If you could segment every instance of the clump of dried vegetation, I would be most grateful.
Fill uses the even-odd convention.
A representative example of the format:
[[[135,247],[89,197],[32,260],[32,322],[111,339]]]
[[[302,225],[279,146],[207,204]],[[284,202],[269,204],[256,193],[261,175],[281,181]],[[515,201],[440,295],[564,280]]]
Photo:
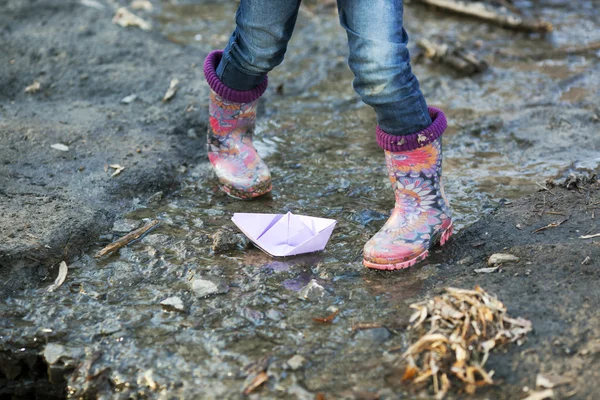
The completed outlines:
[[[503,303],[477,286],[472,290],[446,288],[441,296],[410,305],[415,311],[410,320],[411,336],[417,339],[409,347],[404,354],[407,364],[403,380],[423,387],[431,384],[437,399],[442,399],[453,385],[458,389],[470,394],[474,393],[478,387],[493,384],[493,371],[488,371],[484,368],[491,350],[507,343],[521,344],[525,335],[532,330],[531,322],[522,318],[510,318]]]

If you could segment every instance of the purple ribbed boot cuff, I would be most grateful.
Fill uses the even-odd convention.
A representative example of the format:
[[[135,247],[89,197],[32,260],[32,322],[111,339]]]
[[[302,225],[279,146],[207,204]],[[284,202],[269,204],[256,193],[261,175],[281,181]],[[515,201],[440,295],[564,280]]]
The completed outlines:
[[[443,133],[447,127],[447,123],[445,115],[439,108],[427,107],[432,120],[432,124],[421,131],[405,136],[399,136],[391,135],[385,132],[377,126],[376,132],[377,142],[379,146],[385,150],[393,152],[401,152],[414,150],[427,145],[438,139]]]
[[[208,54],[204,63],[204,73],[207,81],[211,89],[221,97],[229,101],[239,103],[248,103],[258,99],[265,91],[268,85],[268,79],[266,76],[263,82],[253,89],[245,91],[239,91],[228,87],[220,81],[216,73],[216,69],[223,55],[223,50],[215,50]]]

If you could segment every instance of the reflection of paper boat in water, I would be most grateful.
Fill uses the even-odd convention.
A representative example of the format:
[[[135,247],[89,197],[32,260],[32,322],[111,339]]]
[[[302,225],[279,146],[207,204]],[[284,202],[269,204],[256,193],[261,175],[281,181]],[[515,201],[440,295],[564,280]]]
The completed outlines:
[[[235,213],[232,220],[245,235],[258,247],[272,256],[288,256],[319,251],[324,249],[336,224],[336,220],[297,215],[288,212],[287,214],[269,214]]]

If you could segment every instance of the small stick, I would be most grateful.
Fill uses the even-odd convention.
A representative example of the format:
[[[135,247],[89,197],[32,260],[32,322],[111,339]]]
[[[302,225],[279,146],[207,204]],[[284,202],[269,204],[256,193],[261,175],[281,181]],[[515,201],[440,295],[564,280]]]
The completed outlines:
[[[505,15],[500,14],[480,2],[465,2],[457,0],[420,0],[422,3],[459,14],[480,19],[506,28],[523,31],[545,33],[552,32],[553,28],[552,23],[545,21],[529,21],[525,20],[519,16],[509,14]]]
[[[556,221],[558,222],[551,223],[543,227],[537,229],[532,232],[532,233],[536,233],[550,228],[554,228],[559,226],[568,220],[568,218],[561,221]]]
[[[427,39],[422,39],[417,42],[418,46],[424,50],[425,57],[450,67],[464,74],[470,75],[484,71],[488,68],[488,64],[484,61],[479,59],[473,54],[464,50],[459,47],[449,46],[445,44],[437,44],[432,42]]]
[[[105,256],[103,255],[111,254],[135,240],[139,238],[146,233],[160,224],[160,220],[153,220],[144,226],[138,229],[131,232],[105,247],[96,254],[94,258],[99,258]]]
[[[330,315],[326,317],[322,318],[318,317],[313,317],[313,320],[316,322],[321,323],[328,324],[332,323],[336,316],[339,314],[340,310],[338,309]]]
[[[596,234],[580,236],[580,239],[589,239],[597,237],[600,237],[600,233],[598,233]]]

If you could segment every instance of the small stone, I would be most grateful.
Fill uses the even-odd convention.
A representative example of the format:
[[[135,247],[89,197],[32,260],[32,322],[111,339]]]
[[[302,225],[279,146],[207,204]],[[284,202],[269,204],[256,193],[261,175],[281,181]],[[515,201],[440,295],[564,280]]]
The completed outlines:
[[[215,294],[220,294],[228,292],[228,286],[224,284],[218,282],[216,283],[210,280],[202,279],[194,279],[191,284],[193,292],[199,297],[206,297]]]
[[[472,256],[467,256],[467,257],[460,260],[458,262],[459,265],[469,265],[473,264],[473,260],[474,261]]]
[[[136,100],[138,95],[132,94],[121,99],[121,103],[125,104],[129,104]]]
[[[160,202],[163,198],[164,194],[162,191],[159,191],[150,196],[147,200],[147,204],[151,204]]]
[[[167,311],[184,311],[184,306],[183,302],[180,297],[176,296],[172,296],[160,302],[161,306]]]
[[[114,222],[112,229],[113,232],[122,233],[126,233],[134,230],[140,227],[141,223],[141,221],[134,220],[128,219],[119,219]]]
[[[306,362],[306,360],[303,356],[296,354],[288,360],[287,359],[287,364],[290,368],[292,370],[297,370],[304,366]]]
[[[279,311],[272,309],[271,309],[267,311],[266,316],[268,318],[274,321],[280,321],[282,317],[282,315]]]
[[[590,265],[591,263],[591,259],[588,255],[581,263],[581,265]]]
[[[152,234],[146,236],[142,239],[141,243],[152,246],[165,247],[171,242],[172,238],[171,236],[164,234]]]
[[[192,128],[187,131],[187,136],[190,138],[197,138],[197,134],[195,130],[195,129]]]
[[[488,265],[491,266],[496,266],[496,265],[508,262],[518,262],[519,258],[513,255],[509,254],[500,253],[496,253],[496,254],[491,255],[489,259],[488,260]]]
[[[63,345],[52,343],[46,344],[43,354],[44,358],[48,364],[53,364],[57,362],[60,358],[62,356],[66,354],[66,349]]]
[[[55,143],[57,144],[52,144],[50,147],[56,150],[63,151],[63,152],[67,152],[69,151],[69,147],[65,145],[60,143]]]
[[[216,253],[221,253],[246,248],[249,243],[248,239],[242,234],[237,234],[223,229],[219,230],[212,236],[213,240],[212,250]]]
[[[383,342],[389,339],[391,335],[390,331],[384,327],[375,328],[362,330],[361,330],[355,335],[356,339],[377,342]]]
[[[299,291],[298,296],[299,299],[304,300],[314,301],[319,299],[324,296],[325,292],[324,288],[316,282],[313,278],[306,286]]]

